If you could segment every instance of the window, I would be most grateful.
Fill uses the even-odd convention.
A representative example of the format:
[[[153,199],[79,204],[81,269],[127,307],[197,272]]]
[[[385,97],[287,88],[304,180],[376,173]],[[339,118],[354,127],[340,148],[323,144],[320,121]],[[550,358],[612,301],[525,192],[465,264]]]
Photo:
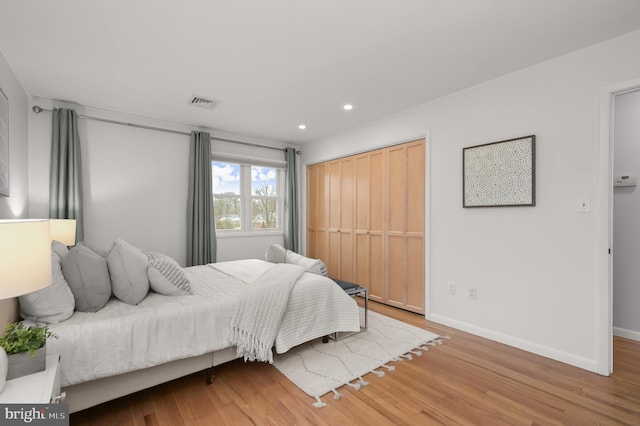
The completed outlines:
[[[281,217],[283,209],[282,192],[281,186],[284,180],[284,170],[274,167],[213,161],[212,167],[214,210],[216,229],[226,232],[241,231],[249,232],[272,231],[280,230]]]

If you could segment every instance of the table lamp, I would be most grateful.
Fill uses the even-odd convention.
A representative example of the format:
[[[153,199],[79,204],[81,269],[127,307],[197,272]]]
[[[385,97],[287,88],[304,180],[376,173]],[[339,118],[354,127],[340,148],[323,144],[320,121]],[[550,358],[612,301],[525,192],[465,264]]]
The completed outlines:
[[[74,246],[76,243],[76,219],[50,219],[51,239],[62,243],[67,246]]]
[[[51,234],[49,220],[41,219],[18,219],[16,220],[0,220],[0,299],[12,298],[44,288],[51,284]],[[7,370],[7,354],[0,346],[0,392],[5,385]]]

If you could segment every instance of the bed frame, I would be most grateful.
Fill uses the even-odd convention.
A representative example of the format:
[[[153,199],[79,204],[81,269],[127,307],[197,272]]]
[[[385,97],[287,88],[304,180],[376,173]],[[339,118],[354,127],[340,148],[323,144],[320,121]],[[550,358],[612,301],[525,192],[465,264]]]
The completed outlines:
[[[69,405],[69,412],[71,413],[83,410],[108,401],[151,387],[197,372],[206,370],[206,382],[210,385],[213,381],[213,368],[217,366],[237,358],[235,346],[195,357],[179,360],[132,372],[68,386],[62,389],[66,396],[63,402]]]

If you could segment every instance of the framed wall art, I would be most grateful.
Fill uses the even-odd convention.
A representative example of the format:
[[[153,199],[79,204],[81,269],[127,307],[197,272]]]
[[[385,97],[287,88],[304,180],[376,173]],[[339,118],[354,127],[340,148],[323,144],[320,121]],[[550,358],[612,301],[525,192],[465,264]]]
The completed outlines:
[[[463,207],[497,207],[520,206],[535,206],[535,134],[524,137],[463,148]]]
[[[0,196],[10,196],[9,175],[9,110],[8,99],[1,88],[0,91]]]

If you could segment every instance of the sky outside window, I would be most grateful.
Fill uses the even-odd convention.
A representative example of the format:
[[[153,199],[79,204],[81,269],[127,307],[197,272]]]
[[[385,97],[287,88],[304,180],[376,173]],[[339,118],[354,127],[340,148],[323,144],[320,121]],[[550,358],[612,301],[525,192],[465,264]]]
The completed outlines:
[[[212,166],[213,192],[216,194],[223,194],[232,193],[240,196],[240,164],[217,162],[213,161]],[[277,169],[268,167],[251,166],[251,194],[257,195],[256,190],[261,190],[260,195],[266,195],[273,196],[277,194]],[[266,187],[267,193],[262,192]]]
[[[277,186],[276,184],[277,172],[275,168],[255,166],[251,166],[251,191],[252,195],[273,196],[277,194],[276,190]]]
[[[235,164],[213,161],[212,166],[213,194],[219,194],[232,193],[240,196],[240,164]]]

